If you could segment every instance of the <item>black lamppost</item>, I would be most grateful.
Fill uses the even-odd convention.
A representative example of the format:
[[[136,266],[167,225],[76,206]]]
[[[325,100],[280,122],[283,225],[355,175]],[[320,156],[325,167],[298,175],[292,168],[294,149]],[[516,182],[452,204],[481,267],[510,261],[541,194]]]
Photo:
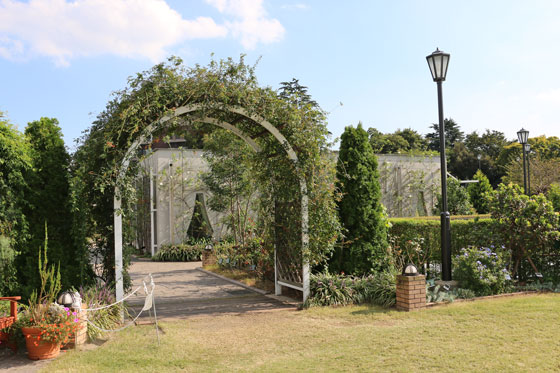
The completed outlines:
[[[528,194],[527,181],[526,160],[526,149],[525,145],[528,144],[528,137],[529,131],[526,130],[522,128],[522,129],[517,132],[518,140],[521,145],[522,145],[523,157],[523,171],[524,187],[524,191],[526,195]]]
[[[530,173],[530,151],[531,147],[529,143],[526,143],[524,146],[526,154],[527,166],[527,183],[528,195],[531,195]]]
[[[445,135],[443,109],[442,94],[442,83],[446,78],[447,71],[450,55],[437,49],[432,54],[426,57],[433,80],[437,83],[438,100],[439,122],[440,151],[441,171],[442,195],[441,224],[441,244],[442,266],[442,281],[452,281],[451,270],[451,254],[450,249],[451,245],[450,224],[450,215],[448,211],[447,200],[447,175],[445,149]]]

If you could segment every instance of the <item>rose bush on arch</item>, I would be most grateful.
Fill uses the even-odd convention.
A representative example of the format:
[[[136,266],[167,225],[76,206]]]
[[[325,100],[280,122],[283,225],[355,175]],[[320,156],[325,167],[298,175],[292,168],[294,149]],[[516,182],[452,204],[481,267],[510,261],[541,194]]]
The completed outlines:
[[[199,104],[201,108],[190,116],[170,119],[171,128],[158,130],[154,135],[163,138],[168,133],[181,130],[188,124],[189,131],[212,131],[208,125],[199,123],[202,118],[211,117],[234,125],[257,142],[261,151],[255,155],[256,175],[260,189],[263,218],[271,219],[275,200],[293,201],[299,195],[298,176],[303,176],[307,185],[309,201],[309,247],[303,254],[312,266],[322,264],[329,255],[340,231],[334,204],[334,168],[327,158],[328,136],[324,112],[315,106],[298,99],[298,92],[281,97],[269,87],[259,87],[253,67],[244,64],[243,56],[238,63],[230,59],[218,62],[213,61],[207,66],[184,67],[180,59],[174,57],[129,79],[127,88],[116,92],[104,111],[98,115],[91,128],[85,132],[74,155],[74,195],[80,202],[80,213],[84,222],[83,236],[94,240],[93,245],[103,263],[103,279],[110,282],[114,280],[113,225],[113,192],[125,152],[142,133],[148,125],[173,112],[177,108],[192,104]],[[264,118],[279,130],[296,152],[298,159],[297,168],[288,158],[282,144],[247,117],[219,109],[225,107],[241,107],[249,114]],[[138,171],[138,163],[132,165],[118,182],[123,202],[122,213],[126,220],[132,211],[135,178]],[[289,227],[297,230],[301,223],[295,213]],[[124,226],[125,241],[131,237],[132,231]]]

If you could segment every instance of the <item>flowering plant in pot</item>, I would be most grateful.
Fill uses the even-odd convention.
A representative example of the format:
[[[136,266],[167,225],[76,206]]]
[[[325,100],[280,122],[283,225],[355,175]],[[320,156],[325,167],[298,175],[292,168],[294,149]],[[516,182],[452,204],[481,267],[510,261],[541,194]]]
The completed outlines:
[[[39,291],[33,291],[29,299],[29,303],[15,325],[20,328],[25,338],[29,358],[35,360],[53,358],[59,354],[61,343],[67,342],[70,336],[77,328],[78,319],[76,314],[69,309],[55,303],[56,296],[61,289],[60,268],[49,267],[47,256],[47,229],[45,225],[45,241],[43,253],[39,249],[39,270],[41,285]]]

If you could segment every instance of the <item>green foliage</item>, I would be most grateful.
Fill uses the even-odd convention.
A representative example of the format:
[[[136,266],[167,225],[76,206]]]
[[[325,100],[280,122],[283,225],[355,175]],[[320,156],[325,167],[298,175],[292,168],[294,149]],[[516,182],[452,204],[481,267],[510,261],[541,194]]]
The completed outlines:
[[[478,170],[474,176],[474,179],[480,181],[477,183],[473,183],[468,186],[468,192],[471,203],[479,214],[485,214],[489,212],[488,205],[488,201],[489,195],[493,190],[490,184],[488,179],[481,170]]]
[[[497,186],[504,174],[504,169],[498,162],[499,157],[502,150],[508,143],[508,142],[503,132],[486,130],[481,136],[476,132],[467,135],[465,139],[464,146],[465,152],[461,152],[460,147],[455,146],[450,157],[449,170],[455,175],[463,179],[470,179],[477,169],[481,168],[487,176],[492,186]]]
[[[253,158],[254,152],[243,140],[233,136],[225,130],[217,130],[204,138],[204,158],[207,162],[209,170],[201,175],[201,179],[208,188],[211,194],[207,204],[215,211],[227,212],[226,223],[232,234],[235,244],[244,245],[254,232],[249,231],[250,214],[254,214],[255,207],[254,198],[257,192],[253,170],[254,164]]]
[[[384,134],[374,128],[369,128],[367,131],[369,137],[369,141],[375,154],[392,154],[417,153],[422,154],[427,153],[427,141],[416,131],[410,128],[402,130],[399,129],[391,134]]]
[[[552,203],[553,207],[556,212],[560,212],[560,184],[552,184],[549,189],[547,196],[548,200]]]
[[[27,204],[26,213],[29,223],[30,239],[28,245],[23,249],[18,261],[19,276],[25,286],[23,294],[27,295],[40,284],[36,272],[31,270],[37,266],[37,257],[33,254],[44,238],[43,226],[47,221],[50,227],[49,254],[49,260],[54,263],[60,263],[62,287],[67,288],[80,285],[81,281],[86,281],[86,273],[88,266],[86,246],[76,247],[72,228],[73,220],[72,205],[70,189],[69,161],[69,155],[64,145],[61,130],[56,119],[42,118],[40,120],[29,123],[25,131],[25,135],[30,147],[30,153],[33,171],[28,173],[27,180],[28,187],[26,195]]]
[[[379,305],[385,307],[390,307],[394,305],[396,301],[396,275],[394,271],[385,271],[368,275],[363,277],[343,276],[326,273],[312,274],[310,278],[310,283],[311,293],[306,303],[305,307],[316,306],[326,306],[356,304],[368,303]]]
[[[425,264],[432,264],[441,262],[441,239],[440,220],[417,218],[394,218],[389,220],[390,224],[389,233],[394,261],[401,264],[411,261],[422,271]],[[492,219],[475,217],[470,219],[451,219],[451,254],[455,255],[464,247],[471,245],[483,246],[489,242],[496,246],[502,245],[501,237],[496,234],[497,230],[495,223]],[[426,273],[430,277],[438,277],[439,273]]]
[[[518,276],[523,280],[535,275],[535,272],[541,272],[546,277],[549,272],[558,275],[556,268],[558,244],[560,237],[560,218],[558,213],[554,211],[552,203],[542,194],[531,197],[524,195],[520,187],[514,184],[502,184],[491,194],[490,203],[490,210],[493,218],[497,224],[497,229],[494,234],[499,237],[511,255],[512,260],[511,267],[512,277]],[[531,265],[524,260],[530,258],[534,261],[539,256],[541,261],[536,269]]]
[[[448,149],[452,149],[455,144],[463,141],[464,135],[459,126],[453,119],[449,118],[450,119],[444,119],[445,145],[446,150]],[[428,149],[440,152],[440,143],[439,128],[439,124],[433,123],[430,128],[434,131],[425,136],[428,143]]]
[[[506,267],[506,260],[503,253],[499,250],[494,251],[490,248],[484,247],[472,247],[463,248],[453,259],[453,278],[458,281],[461,287],[469,289],[473,291],[479,296],[499,294],[505,292],[509,289],[510,274]]]
[[[0,112],[0,233],[2,239],[2,255],[6,259],[2,259],[3,273],[0,277],[0,292],[7,295],[21,292],[19,281],[14,282],[13,275],[14,268],[12,264],[14,259],[12,253],[20,252],[27,247],[27,241],[29,237],[27,219],[24,214],[24,209],[26,205],[25,196],[28,187],[25,179],[31,167],[29,152],[29,147],[23,135],[5,119],[2,112]]]
[[[337,187],[342,192],[342,197],[338,204],[340,220],[344,229],[345,238],[335,255],[331,260],[331,267],[336,271],[342,271],[349,274],[360,275],[366,274],[372,271],[377,272],[387,268],[387,246],[386,219],[381,202],[381,198],[377,160],[365,132],[360,123],[357,128],[347,127],[342,135],[337,170]]]
[[[196,245],[181,244],[179,245],[163,245],[159,248],[157,252],[152,258],[153,261],[160,261],[181,262],[200,261],[202,256],[202,251],[206,245],[202,244]]]
[[[453,178],[447,177],[447,188],[448,210],[451,215],[468,215],[473,213],[473,209],[471,204],[469,200],[469,195],[466,188],[461,187],[461,185],[459,181]],[[438,200],[435,213],[439,214],[441,210],[442,201],[441,200],[441,195],[438,195]]]
[[[14,260],[17,254],[17,252],[12,248],[10,238],[0,234],[0,295],[4,294],[5,295],[12,294],[18,286],[18,280],[16,268],[14,264]]]
[[[268,246],[274,246],[274,221],[275,201],[295,203],[287,226],[298,256],[302,255],[301,238],[301,189],[299,178],[303,178],[309,198],[309,246],[302,249],[304,257],[313,265],[321,264],[331,252],[339,232],[334,199],[334,172],[323,156],[329,144],[325,113],[311,105],[297,102],[289,91],[284,98],[268,87],[259,87],[255,74],[255,68],[247,65],[242,57],[238,63],[232,60],[212,61],[206,66],[185,67],[181,59],[173,57],[166,62],[131,77],[126,88],[113,94],[113,98],[84,135],[75,154],[75,189],[84,228],[84,237],[93,237],[95,254],[103,259],[103,279],[109,282],[114,281],[113,192],[125,153],[134,141],[144,134],[148,126],[166,115],[171,115],[177,107],[192,104],[200,105],[196,112],[169,120],[169,127],[158,126],[152,137],[163,139],[172,135],[188,137],[188,130],[211,134],[215,127],[200,123],[199,119],[208,116],[232,124],[257,142],[261,150],[256,157],[253,177],[259,189],[259,222]],[[140,162],[132,162],[128,171],[118,182],[125,226],[132,220],[135,203],[134,188]],[[298,159],[297,165],[286,156],[285,144],[281,144],[252,120],[223,109],[241,107],[251,116],[264,118],[281,132],[296,152]],[[133,240],[133,231],[125,231],[124,242]]]

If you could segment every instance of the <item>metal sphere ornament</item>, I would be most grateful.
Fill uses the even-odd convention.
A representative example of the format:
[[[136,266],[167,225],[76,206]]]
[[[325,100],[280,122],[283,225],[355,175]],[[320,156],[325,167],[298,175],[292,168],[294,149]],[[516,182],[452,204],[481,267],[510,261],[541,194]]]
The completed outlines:
[[[418,276],[419,274],[417,268],[412,264],[408,264],[403,271],[403,275],[408,276]]]
[[[61,294],[57,299],[57,303],[66,307],[79,309],[81,306],[82,301],[79,292],[76,292],[66,291],[62,293]]]

